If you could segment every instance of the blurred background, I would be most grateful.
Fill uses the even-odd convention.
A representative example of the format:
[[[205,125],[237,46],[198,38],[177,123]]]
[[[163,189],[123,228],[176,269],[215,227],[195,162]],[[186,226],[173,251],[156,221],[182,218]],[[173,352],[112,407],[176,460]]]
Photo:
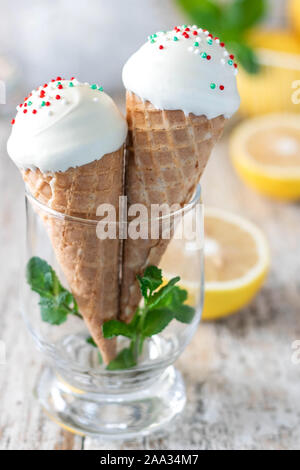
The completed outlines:
[[[19,86],[26,90],[46,81],[53,75],[77,76],[81,80],[102,82],[109,93],[117,93],[122,89],[121,68],[129,56],[138,46],[142,45],[148,35],[157,30],[166,29],[187,19],[201,20],[202,12],[196,13],[193,5],[200,5],[206,3],[201,0],[197,1],[155,0],[113,0],[109,2],[102,0],[89,0],[85,3],[68,0],[32,0],[26,1],[16,0],[12,6],[11,0],[1,0],[0,31],[0,52],[2,59],[0,63],[0,78],[8,80],[8,88],[15,77],[13,73],[19,73]],[[269,0],[270,12],[266,21],[271,27],[285,24],[286,10],[285,0]],[[18,68],[14,72],[3,62],[6,58],[11,67]]]
[[[37,413],[30,419],[30,401],[23,390],[32,390],[31,375],[25,371],[37,372],[40,362],[32,350],[25,358],[26,339],[21,335],[15,341],[15,333],[19,320],[10,314],[17,312],[17,291],[16,280],[24,228],[23,183],[19,173],[7,156],[6,143],[16,106],[30,90],[58,75],[76,76],[79,80],[100,83],[122,108],[125,102],[120,72],[128,57],[154,32],[185,23],[197,24],[223,39],[239,64],[238,85],[241,96],[241,109],[228,125],[223,137],[214,151],[202,180],[204,204],[221,210],[218,216],[207,217],[207,239],[218,244],[207,244],[206,259],[207,280],[204,319],[211,322],[202,323],[193,342],[181,359],[181,366],[186,378],[190,400],[185,417],[186,432],[172,435],[164,446],[176,449],[180,440],[181,445],[211,448],[299,448],[300,432],[298,424],[300,414],[299,399],[300,359],[291,359],[300,337],[300,241],[300,0],[89,0],[82,2],[67,0],[0,0],[0,79],[6,86],[6,105],[0,103],[0,243],[1,254],[0,277],[0,334],[7,343],[7,364],[24,364],[17,378],[13,368],[0,375],[2,388],[0,417],[7,425],[5,448],[23,447],[52,448],[58,439],[56,430]],[[242,277],[262,260],[255,232],[245,229],[243,222],[230,216],[232,212],[253,223],[265,238],[268,254],[255,279],[250,282]],[[221,286],[228,280],[244,279],[238,290],[233,284],[226,294]],[[191,296],[196,281],[187,269],[185,285]],[[66,445],[76,447],[79,441],[74,440]],[[24,403],[23,409],[14,407],[17,402]],[[18,390],[10,386],[18,380]],[[34,441],[38,428],[39,442]]]

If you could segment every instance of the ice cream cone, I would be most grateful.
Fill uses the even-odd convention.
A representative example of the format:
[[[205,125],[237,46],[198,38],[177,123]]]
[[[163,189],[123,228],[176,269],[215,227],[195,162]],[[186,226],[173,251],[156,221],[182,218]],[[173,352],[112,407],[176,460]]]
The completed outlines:
[[[119,238],[100,240],[96,235],[96,223],[81,223],[68,218],[64,219],[48,216],[46,212],[39,210],[39,214],[42,218],[48,231],[57,260],[65,276],[70,288],[78,303],[79,309],[95,342],[98,346],[105,362],[109,362],[113,357],[115,352],[115,341],[104,339],[102,333],[102,324],[106,321],[117,317],[119,305]],[[52,209],[68,216],[97,221],[96,211],[99,205],[105,203],[110,203],[118,210],[119,197],[123,192],[123,147],[116,152],[105,155],[101,159],[77,168],[71,168],[65,172],[49,173],[44,174],[39,171],[26,170],[22,172],[24,180],[31,194],[40,202]]]
[[[161,204],[166,203],[170,206],[177,203],[182,207],[190,201],[206,165],[212,149],[222,133],[226,119],[222,115],[212,119],[208,119],[204,116],[197,116],[191,113],[187,115],[181,110],[158,110],[148,101],[143,101],[134,93],[127,91],[127,118],[129,130],[127,146],[126,169],[126,193],[129,205],[140,203],[150,209],[151,204]],[[136,275],[141,274],[148,265],[158,265],[161,258],[170,240],[164,239],[141,239],[135,240],[128,238],[124,241],[121,298],[121,316],[123,320],[129,319],[138,305],[141,297]]]
[[[78,82],[74,77],[68,80],[58,77],[32,91],[19,107],[16,117],[12,122],[13,128],[8,143],[8,152],[21,171],[29,191],[40,203],[60,213],[58,217],[38,206],[37,211],[41,217],[51,240],[54,252],[61,269],[78,304],[80,311],[95,342],[98,346],[106,363],[114,357],[115,349],[115,341],[103,339],[102,325],[105,321],[117,318],[119,307],[119,287],[120,249],[118,233],[114,239],[97,237],[97,225],[100,218],[97,214],[97,208],[102,204],[109,204],[114,207],[118,217],[119,197],[124,193],[124,144],[127,133],[127,126],[124,118],[113,101],[103,90],[101,86]]]

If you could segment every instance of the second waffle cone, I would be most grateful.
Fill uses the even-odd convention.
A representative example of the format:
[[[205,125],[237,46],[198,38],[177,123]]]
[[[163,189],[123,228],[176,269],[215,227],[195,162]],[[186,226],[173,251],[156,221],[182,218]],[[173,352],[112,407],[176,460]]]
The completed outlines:
[[[204,116],[186,115],[180,110],[160,110],[156,108],[148,101],[144,101],[132,92],[127,91],[126,99],[127,119],[129,128],[127,145],[125,190],[128,200],[128,206],[138,203],[145,205],[149,211],[152,204],[178,204],[182,207],[190,201],[195,191],[213,148],[223,131],[225,122],[224,116],[219,116],[210,120]],[[128,238],[124,241],[123,254],[121,295],[121,319],[127,321],[131,318],[141,299],[140,291],[136,278],[137,274],[141,274],[147,266],[158,264],[169,242],[165,239],[141,239],[135,240]]]

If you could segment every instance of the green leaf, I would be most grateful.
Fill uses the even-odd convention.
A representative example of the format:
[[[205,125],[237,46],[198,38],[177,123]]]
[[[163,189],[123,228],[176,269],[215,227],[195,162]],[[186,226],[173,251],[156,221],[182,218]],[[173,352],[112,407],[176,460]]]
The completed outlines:
[[[254,50],[245,43],[247,42],[243,42],[243,38],[238,41],[235,41],[228,44],[228,47],[235,53],[238,63],[243,66],[243,67],[248,73],[253,74],[258,73],[260,67],[257,56]]]
[[[136,361],[134,357],[133,351],[129,348],[124,348],[124,349],[120,351],[116,358],[111,361],[106,368],[108,370],[112,370],[110,371],[117,370],[128,369],[133,367],[136,366]]]
[[[41,308],[41,312],[42,320],[53,325],[60,325],[66,321],[68,314],[72,314],[82,318],[78,310],[78,306],[72,294],[62,286],[55,272],[47,262],[38,257],[34,257],[29,260],[26,269],[26,275],[27,281],[33,291],[40,295],[40,299],[39,304]]]
[[[27,265],[26,272],[27,281],[31,287],[32,290],[41,295],[47,295],[52,293],[53,287],[53,279],[56,277],[54,272],[47,262],[37,257],[32,257],[29,261]]]
[[[145,299],[147,299],[149,294],[148,291],[150,291],[150,295],[161,285],[163,281],[162,276],[162,270],[154,266],[150,266],[145,269],[143,276],[137,276],[137,278],[139,282],[142,294]]]
[[[41,297],[39,304],[41,308],[41,312],[42,320],[52,325],[59,325],[65,322],[67,318],[69,312],[64,305],[60,305],[54,298]]]
[[[179,276],[170,280],[168,283],[152,296],[147,304],[148,308],[151,309],[158,306],[158,305],[162,303],[164,298],[174,289],[176,283],[180,281],[180,277]]]
[[[267,8],[266,1],[264,0],[235,0],[224,6],[224,10],[223,15],[227,30],[232,30],[239,31],[243,32],[253,26],[262,19],[266,12]]]
[[[116,336],[124,336],[129,338],[133,338],[135,335],[135,331],[128,324],[121,322],[117,320],[110,320],[106,322],[105,322],[102,327],[103,333],[104,338],[110,339]]]
[[[144,322],[143,329],[142,333],[144,337],[149,337],[159,333],[170,323],[174,316],[172,311],[166,307],[160,308],[154,310],[150,310],[147,314]]]
[[[86,341],[87,343],[96,348],[97,348],[97,346],[95,342],[91,336],[87,338]]]
[[[219,4],[219,2],[210,0],[176,0],[179,4],[186,12],[191,19],[193,23],[195,23],[200,27],[204,27],[224,41],[228,50],[236,54],[238,63],[248,72],[252,74],[258,73],[260,68],[255,51],[251,48],[246,39],[247,31],[258,23],[264,16],[268,8],[268,4],[266,0],[231,0],[223,4]]]
[[[197,24],[199,26],[207,29],[212,32],[220,30],[222,23],[222,16],[223,10],[221,6],[217,3],[211,0],[177,0],[177,3],[186,11],[188,15],[192,20],[192,22]]]
[[[195,315],[195,309],[187,305],[180,305],[175,309],[174,310],[174,318],[178,321],[187,324],[191,323]]]

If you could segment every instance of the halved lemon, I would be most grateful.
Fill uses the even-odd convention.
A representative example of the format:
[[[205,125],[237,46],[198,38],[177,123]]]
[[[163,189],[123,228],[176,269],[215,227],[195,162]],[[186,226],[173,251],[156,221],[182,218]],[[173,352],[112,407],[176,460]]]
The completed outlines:
[[[288,5],[288,16],[291,23],[293,27],[300,37],[300,4],[299,0],[289,0]]]
[[[261,65],[259,72],[255,74],[249,74],[241,66],[237,75],[238,87],[241,97],[240,112],[248,116],[254,116],[274,112],[300,112],[300,106],[295,106],[291,99],[292,89],[292,83],[300,79],[300,42],[298,36],[289,31],[283,30],[256,30],[252,30],[248,38],[250,44],[255,49],[260,61]]]
[[[237,126],[230,139],[230,153],[233,164],[241,178],[252,187],[266,195],[281,200],[296,200],[300,198],[300,116],[295,114],[272,114],[247,120]]]
[[[205,246],[204,250],[205,268],[205,296],[202,320],[214,320],[234,313],[246,306],[260,289],[266,277],[269,267],[270,261],[268,244],[264,235],[256,226],[245,219],[229,212],[218,209],[205,209]],[[165,279],[168,280],[178,274],[178,267],[180,267],[180,286],[189,292],[187,303],[194,305],[199,291],[200,281],[199,272],[194,260],[195,254],[191,254],[190,263],[187,254],[179,251],[174,239],[170,244],[161,264]]]

